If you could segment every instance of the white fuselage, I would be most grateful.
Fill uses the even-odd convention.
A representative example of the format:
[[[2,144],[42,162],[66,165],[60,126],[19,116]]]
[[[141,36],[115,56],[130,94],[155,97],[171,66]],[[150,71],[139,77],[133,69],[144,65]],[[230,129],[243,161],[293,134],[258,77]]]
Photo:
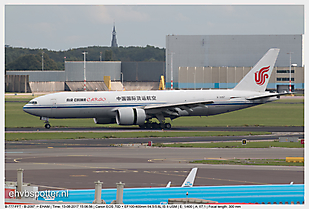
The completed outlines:
[[[48,118],[95,118],[95,123],[100,124],[116,123],[120,125],[139,125],[142,129],[145,125],[149,127],[149,119],[156,118],[160,121],[160,128],[171,128],[170,124],[164,122],[165,118],[173,119],[183,116],[203,116],[214,115],[246,108],[256,105],[275,100],[282,94],[265,92],[271,74],[280,49],[271,48],[266,53],[258,62],[234,88],[229,90],[178,90],[156,91],[117,91],[109,92],[105,91],[101,92],[65,92],[46,95],[32,100],[23,108],[25,112],[38,116],[47,122],[45,128],[50,128],[48,122]]]
[[[181,103],[212,100],[214,103],[201,106],[190,109],[190,111],[179,110],[179,116],[203,116],[219,114],[226,112],[233,111],[275,100],[277,98],[269,98],[251,101],[245,99],[248,97],[261,95],[257,92],[247,91],[225,90],[167,90],[165,91],[120,91],[84,92],[65,92],[50,94],[36,98],[36,104],[29,103],[24,106],[24,111],[36,116],[52,118],[110,118],[115,117],[115,111],[120,108],[133,107],[142,109],[146,106]]]

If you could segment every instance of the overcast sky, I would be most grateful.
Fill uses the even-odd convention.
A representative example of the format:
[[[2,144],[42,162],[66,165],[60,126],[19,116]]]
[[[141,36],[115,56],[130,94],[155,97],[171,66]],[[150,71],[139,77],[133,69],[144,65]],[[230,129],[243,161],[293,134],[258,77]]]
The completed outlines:
[[[4,7],[5,28],[5,44],[15,47],[38,48],[46,48],[52,50],[64,50],[87,46],[110,46],[111,42],[111,35],[113,24],[115,21],[117,36],[117,41],[119,46],[142,46],[151,45],[165,48],[166,43],[166,35],[170,34],[181,35],[239,35],[262,34],[304,34],[304,6],[298,5],[275,5],[271,6],[253,5],[239,6],[235,5],[229,6],[198,5],[168,6],[139,6],[79,5],[11,5],[6,4]]]

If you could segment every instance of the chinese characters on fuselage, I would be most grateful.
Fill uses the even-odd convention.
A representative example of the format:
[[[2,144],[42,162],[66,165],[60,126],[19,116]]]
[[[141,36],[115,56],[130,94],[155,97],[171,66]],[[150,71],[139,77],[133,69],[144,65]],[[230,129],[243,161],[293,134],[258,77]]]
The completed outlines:
[[[156,96],[154,95],[140,95],[136,96],[117,96],[116,99],[118,101],[153,101],[157,100]]]

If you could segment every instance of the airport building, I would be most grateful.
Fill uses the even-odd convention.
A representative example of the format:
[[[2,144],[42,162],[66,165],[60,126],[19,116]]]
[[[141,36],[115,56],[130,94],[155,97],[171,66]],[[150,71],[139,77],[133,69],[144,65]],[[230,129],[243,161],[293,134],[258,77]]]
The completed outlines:
[[[87,81],[103,81],[103,77],[106,76],[110,76],[112,81],[113,80],[120,80],[121,65],[120,61],[87,61],[86,64],[86,77]],[[65,64],[65,81],[84,81],[84,62],[82,61],[66,61]]]
[[[280,52],[267,88],[271,90],[283,91],[288,89],[290,72],[289,69],[291,51],[291,64],[293,64],[291,72],[292,89],[304,91],[304,70],[303,47],[303,35],[166,35],[166,62],[132,62],[110,61],[86,61],[86,70],[87,90],[108,90],[103,81],[104,76],[110,76],[112,84],[111,90],[153,90],[158,89],[161,75],[165,76],[166,89],[171,88],[171,80],[173,80],[173,85],[174,89],[220,89],[233,88],[270,48],[280,48]],[[6,91],[21,92],[52,91],[79,91],[83,90],[84,73],[84,61],[65,61],[65,71],[6,71]],[[171,70],[173,73],[173,78],[171,75]]]
[[[183,89],[227,89],[234,88],[241,79],[250,71],[252,67],[178,67],[178,74],[178,85],[176,88]],[[276,90],[279,92],[288,91],[289,85],[289,67],[274,67],[273,71],[270,78],[267,88],[269,90]],[[304,90],[304,67],[291,67],[291,84],[292,90]]]
[[[303,35],[166,35],[166,87],[170,88],[172,79],[174,89],[215,88],[233,88],[270,48],[280,48],[280,52],[267,88],[273,90],[280,90],[288,88],[289,80],[289,72],[290,56],[289,52],[293,52],[291,55],[292,65],[292,89],[304,89],[304,74],[303,51]],[[173,76],[170,75],[173,71]]]
[[[108,89],[104,82],[104,76],[110,76],[112,90],[153,90],[158,89],[161,75],[165,75],[165,62],[132,62],[110,61],[86,61],[86,80],[87,82],[86,89],[91,91],[96,90],[108,90]],[[84,61],[65,61],[65,71],[6,71],[6,92],[38,92],[61,91],[82,91],[84,84]]]

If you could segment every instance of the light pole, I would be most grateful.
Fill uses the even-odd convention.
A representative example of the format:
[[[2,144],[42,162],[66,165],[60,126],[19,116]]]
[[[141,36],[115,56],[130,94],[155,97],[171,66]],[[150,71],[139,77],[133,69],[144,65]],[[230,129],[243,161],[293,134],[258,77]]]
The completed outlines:
[[[194,90],[196,90],[196,68],[195,66],[195,70],[193,74],[194,74]]]
[[[44,52],[42,52],[42,72],[44,69],[44,57],[43,56]]]
[[[173,55],[176,53],[171,52],[171,90],[173,90]]]
[[[124,73],[120,72],[121,76],[122,90],[124,88],[123,85],[123,74]]]
[[[84,52],[81,54],[84,54],[84,91],[86,91],[86,54],[88,54],[88,52]]]
[[[289,92],[291,93],[292,92],[291,89],[291,55],[295,52],[288,52],[290,53],[286,53],[290,55],[289,71]]]

